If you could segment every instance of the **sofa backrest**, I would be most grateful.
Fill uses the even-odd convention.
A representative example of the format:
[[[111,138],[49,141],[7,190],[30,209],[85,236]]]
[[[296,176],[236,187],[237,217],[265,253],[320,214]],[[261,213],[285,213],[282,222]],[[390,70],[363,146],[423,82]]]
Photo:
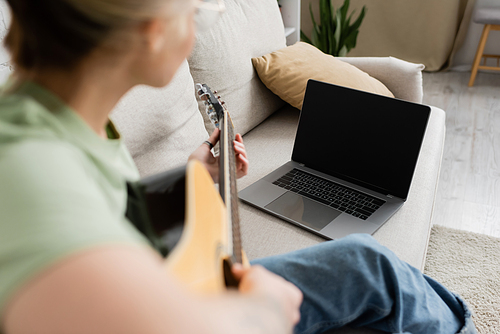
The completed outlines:
[[[285,47],[286,43],[283,24],[276,0],[225,0],[226,11],[211,30],[198,32],[196,44],[191,56],[188,60],[191,72],[195,82],[204,83],[216,90],[225,102],[230,112],[236,131],[245,134],[264,120],[275,111],[285,104],[262,83],[253,67],[251,58],[258,57]],[[205,125],[210,132],[214,128],[203,111],[204,105],[200,102],[200,109],[205,120]]]
[[[285,103],[268,90],[261,82],[252,65],[251,58],[264,55],[286,46],[283,24],[276,0],[225,0],[226,11],[215,25],[208,31],[198,32],[195,47],[189,59],[189,67],[186,63],[180,68],[173,81],[164,89],[156,89],[148,87],[138,87],[129,92],[118,105],[113,114],[113,119],[125,138],[126,143],[142,175],[149,175],[184,164],[192,151],[202,144],[213,130],[213,126],[205,116],[204,105],[196,101],[194,83],[205,83],[218,92],[229,108],[235,127],[236,132],[244,134],[260,123]]]
[[[117,127],[120,131],[129,150],[142,176],[158,173],[186,163],[189,155],[208,138],[196,100],[194,83],[189,71],[188,62],[184,61],[170,84],[163,88],[154,88],[146,86],[138,86],[134,88],[122,98],[112,113],[111,117]]]

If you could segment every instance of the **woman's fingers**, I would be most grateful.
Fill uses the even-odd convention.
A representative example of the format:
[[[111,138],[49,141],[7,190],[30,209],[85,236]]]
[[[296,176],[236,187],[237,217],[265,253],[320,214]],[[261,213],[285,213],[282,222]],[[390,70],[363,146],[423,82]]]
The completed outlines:
[[[246,151],[242,136],[238,133],[237,135],[236,133],[234,144],[235,150],[237,154],[242,154],[246,159],[247,157]]]
[[[249,164],[245,147],[243,143],[243,140],[240,134],[235,135],[234,147],[237,159],[237,177],[241,177],[247,175]]]
[[[215,129],[210,136],[208,140],[210,142],[215,146],[219,140],[220,136],[220,130],[217,128],[215,128]]]
[[[240,143],[235,141],[234,144],[235,153],[238,155],[239,154],[244,155],[242,156],[247,157],[246,151],[244,145]]]
[[[248,174],[249,163],[243,140],[240,134],[235,135],[234,147],[236,158],[236,165],[237,177],[239,178],[244,176]],[[210,151],[208,145],[202,144],[201,148],[200,148],[193,153],[190,158],[196,158],[204,163],[206,167],[216,182],[217,179],[218,172],[218,158],[215,158]],[[216,128],[209,138],[208,141],[214,145],[219,141],[220,137],[220,130]]]
[[[240,155],[236,158],[238,158],[238,162],[237,171],[238,174],[237,177],[241,177],[247,175],[248,170],[249,166],[249,162],[248,159],[241,155]]]
[[[238,133],[237,135],[236,133],[235,139],[236,141],[241,143],[242,144],[243,144],[243,140],[241,135]]]
[[[261,266],[257,265],[243,269],[241,266],[233,267],[233,273],[236,278],[240,280],[239,289],[240,293],[245,294],[251,294],[255,296],[264,296],[273,300],[275,306],[278,306],[290,323],[295,324],[299,322],[300,318],[300,308],[303,298],[302,292],[294,285],[283,278],[272,273]]]
[[[242,136],[240,134],[236,134],[234,144],[235,142],[235,147],[237,147],[241,148],[244,152],[245,158],[246,156],[246,154],[245,145],[244,145]]]
[[[242,264],[238,263],[233,264],[233,265],[231,269],[234,276],[238,281],[249,271],[250,267],[249,268],[245,268]]]

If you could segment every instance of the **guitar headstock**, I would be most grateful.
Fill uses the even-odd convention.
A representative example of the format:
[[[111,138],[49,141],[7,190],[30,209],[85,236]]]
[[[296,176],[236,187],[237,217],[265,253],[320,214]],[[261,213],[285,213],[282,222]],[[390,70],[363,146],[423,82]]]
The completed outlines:
[[[205,110],[210,120],[214,125],[215,127],[219,128],[219,124],[223,117],[223,113],[226,108],[225,106],[225,102],[221,100],[221,96],[216,96],[217,91],[212,92],[210,88],[205,84],[196,84],[196,87],[199,98],[204,102],[205,106]]]

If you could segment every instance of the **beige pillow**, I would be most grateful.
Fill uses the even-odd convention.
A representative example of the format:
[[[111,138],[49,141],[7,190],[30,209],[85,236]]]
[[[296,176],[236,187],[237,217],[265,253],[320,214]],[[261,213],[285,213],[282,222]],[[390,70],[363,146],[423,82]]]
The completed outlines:
[[[299,42],[291,46],[287,47],[258,58],[252,58],[253,64],[261,80],[268,88],[282,99],[296,108],[301,109],[306,86],[309,79],[313,79],[382,95],[390,97],[395,97],[381,82],[355,67],[339,60],[330,55],[325,54],[315,47],[309,44],[303,42]]]

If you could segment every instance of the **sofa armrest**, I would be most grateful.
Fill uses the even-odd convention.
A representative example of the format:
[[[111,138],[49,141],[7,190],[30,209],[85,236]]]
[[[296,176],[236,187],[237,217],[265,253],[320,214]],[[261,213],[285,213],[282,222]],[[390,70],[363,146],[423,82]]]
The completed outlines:
[[[393,93],[396,98],[418,103],[422,103],[423,94],[422,77],[422,70],[426,67],[422,64],[415,64],[392,57],[339,57],[339,59],[352,65],[367,73],[380,81]]]

